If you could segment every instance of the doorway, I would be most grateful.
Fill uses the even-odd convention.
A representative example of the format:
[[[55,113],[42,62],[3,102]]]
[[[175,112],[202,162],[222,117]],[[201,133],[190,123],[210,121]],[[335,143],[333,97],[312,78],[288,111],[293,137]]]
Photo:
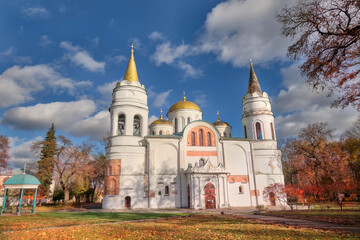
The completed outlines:
[[[208,209],[216,209],[216,197],[215,188],[213,184],[209,183],[207,184],[206,184],[204,188],[205,194],[205,208]]]
[[[126,209],[130,209],[131,207],[131,197],[130,196],[126,196],[125,199],[125,207]]]

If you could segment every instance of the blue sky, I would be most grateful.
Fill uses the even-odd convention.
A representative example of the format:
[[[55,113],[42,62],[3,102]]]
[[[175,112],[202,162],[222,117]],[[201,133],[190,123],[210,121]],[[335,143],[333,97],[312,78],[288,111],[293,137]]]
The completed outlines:
[[[304,83],[298,69],[299,62],[292,61],[286,57],[287,47],[292,40],[283,38],[280,33],[280,27],[274,16],[287,4],[291,4],[293,0],[173,1],[122,1],[118,0],[96,1],[40,1],[0,0],[0,133],[11,138],[11,166],[17,168],[28,162],[37,161],[30,149],[33,142],[42,138],[53,121],[59,134],[65,135],[77,142],[85,141],[96,142],[108,131],[109,118],[107,110],[111,102],[111,93],[116,81],[122,80],[130,53],[129,46],[133,43],[135,47],[135,56],[140,82],[147,87],[150,122],[158,117],[161,108],[166,112],[171,105],[180,100],[185,90],[187,99],[196,103],[202,108],[204,120],[212,122],[216,120],[216,111],[220,110],[220,118],[233,126],[233,136],[242,137],[242,96],[246,93],[249,74],[249,58],[253,59],[255,70],[263,90],[269,94],[276,119],[276,130],[278,138],[295,136],[299,129],[310,123],[325,121],[335,130],[335,135],[339,136],[355,121],[357,114],[355,109],[329,109],[332,98],[326,97],[327,93],[313,94]]]

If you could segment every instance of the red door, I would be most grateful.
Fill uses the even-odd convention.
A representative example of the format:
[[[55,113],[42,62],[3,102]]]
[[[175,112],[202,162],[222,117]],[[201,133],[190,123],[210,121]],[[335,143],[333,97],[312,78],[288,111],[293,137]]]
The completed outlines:
[[[213,184],[209,183],[207,183],[204,189],[205,193],[205,208],[208,209],[216,209],[216,199],[215,188]]]

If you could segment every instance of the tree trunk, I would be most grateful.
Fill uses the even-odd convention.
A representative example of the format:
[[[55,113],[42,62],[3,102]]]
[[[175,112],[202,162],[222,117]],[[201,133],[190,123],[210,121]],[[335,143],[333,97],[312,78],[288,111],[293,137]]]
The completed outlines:
[[[69,191],[66,187],[64,190],[64,204],[67,204],[69,200]]]

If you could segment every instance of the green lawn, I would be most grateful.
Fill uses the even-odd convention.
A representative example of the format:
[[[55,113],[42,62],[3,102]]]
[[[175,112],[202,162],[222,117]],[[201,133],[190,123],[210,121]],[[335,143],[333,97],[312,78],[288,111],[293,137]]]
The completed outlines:
[[[11,231],[24,230],[36,228],[56,227],[65,226],[100,223],[121,221],[134,220],[149,219],[169,217],[187,215],[180,213],[140,213],[136,212],[120,213],[99,213],[77,212],[42,212],[40,213],[23,215],[19,216],[15,215],[6,215],[0,216],[0,232],[7,231]]]
[[[210,216],[212,215],[193,215],[186,217],[179,217],[167,219],[160,219],[149,222],[141,222],[106,224],[98,225],[76,226],[61,228],[52,228],[37,230],[22,230],[4,233],[0,237],[8,239],[106,239],[257,239],[355,239],[359,239],[360,235],[327,231],[315,229],[284,226],[275,224],[265,224],[260,222],[243,219],[239,217],[224,215]],[[80,218],[84,223],[92,220],[91,216],[68,214],[63,217],[69,217]],[[111,220],[118,217],[113,216],[108,217],[106,215],[94,215],[98,220],[103,219]]]
[[[329,210],[331,211],[323,210],[300,210],[298,211],[270,211],[265,213],[264,215],[270,215],[275,216],[295,218],[320,221],[336,223],[353,225],[360,226],[360,211],[354,211],[342,210],[344,211],[336,210]]]

